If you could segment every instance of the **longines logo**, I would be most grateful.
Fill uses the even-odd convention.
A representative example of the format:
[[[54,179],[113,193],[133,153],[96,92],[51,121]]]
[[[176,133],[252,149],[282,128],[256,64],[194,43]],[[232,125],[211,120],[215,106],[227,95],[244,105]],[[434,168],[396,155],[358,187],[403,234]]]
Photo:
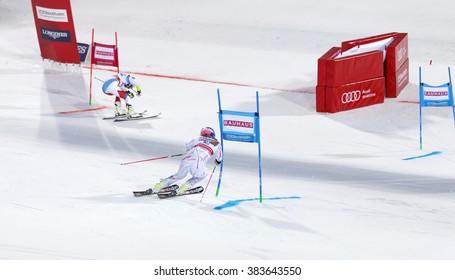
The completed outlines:
[[[61,42],[71,42],[70,32],[69,31],[55,30],[45,28],[41,28],[41,32],[42,36],[43,39]]]

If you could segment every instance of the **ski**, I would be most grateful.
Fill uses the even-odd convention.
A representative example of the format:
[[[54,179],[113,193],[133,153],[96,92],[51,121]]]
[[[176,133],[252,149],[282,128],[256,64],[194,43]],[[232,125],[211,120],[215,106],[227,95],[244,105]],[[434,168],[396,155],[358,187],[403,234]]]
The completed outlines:
[[[193,188],[186,191],[185,193],[181,194],[177,194],[177,192],[175,191],[161,192],[157,194],[160,199],[164,199],[167,198],[180,196],[189,195],[200,193],[202,193],[204,189],[202,186],[198,186],[198,187]]]
[[[115,116],[111,116],[103,117],[103,120],[108,120],[120,118],[126,118],[126,114],[120,114],[122,115]]]
[[[126,112],[125,114],[121,114],[116,116],[111,116],[103,117],[103,120],[111,120],[122,119],[127,118]],[[138,113],[138,115],[142,116],[148,111],[146,110],[140,113]]]
[[[174,191],[178,189],[180,187],[177,185],[173,185],[166,187],[162,188],[159,192],[153,192],[153,190],[151,188],[144,191],[133,191],[134,196],[137,197],[143,196],[150,195],[167,192]]]
[[[126,118],[117,118],[113,121],[115,122],[126,121],[130,121],[139,120],[155,118],[160,116],[162,114],[160,113],[159,113],[155,115],[145,116],[139,115],[141,116]]]

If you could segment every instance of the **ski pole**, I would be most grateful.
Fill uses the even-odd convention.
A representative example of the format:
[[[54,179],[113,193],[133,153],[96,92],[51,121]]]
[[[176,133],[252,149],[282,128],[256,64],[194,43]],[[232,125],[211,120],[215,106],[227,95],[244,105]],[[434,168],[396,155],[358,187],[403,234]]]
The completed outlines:
[[[179,153],[181,154],[170,155],[147,159],[134,161],[130,162],[121,163],[121,165],[126,165],[136,163],[148,161],[163,159],[175,157],[182,156],[183,154],[184,153]]]
[[[101,78],[95,77],[94,76],[95,79],[103,83],[106,81],[99,79]]]
[[[208,187],[211,180],[212,176],[213,175],[216,168],[216,165],[215,165],[210,176],[205,188],[202,196],[200,202],[202,202],[202,200]]]

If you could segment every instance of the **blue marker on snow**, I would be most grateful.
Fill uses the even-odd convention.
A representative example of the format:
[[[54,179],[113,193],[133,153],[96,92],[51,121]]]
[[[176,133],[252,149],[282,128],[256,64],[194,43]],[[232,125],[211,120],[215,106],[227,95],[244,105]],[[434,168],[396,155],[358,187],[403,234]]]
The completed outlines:
[[[243,202],[252,201],[256,201],[260,199],[258,198],[255,198],[251,199],[245,199],[228,201],[228,202],[222,205],[214,207],[214,210],[222,210],[222,209],[231,207],[236,206]],[[263,198],[263,200],[272,200],[291,199],[299,199],[302,197],[296,196],[293,196],[289,197],[283,197],[267,198]]]
[[[405,160],[412,160],[414,159],[426,157],[434,155],[440,154],[443,152],[439,151],[433,151],[435,152],[431,152],[431,153],[419,156],[411,157],[402,159]]]

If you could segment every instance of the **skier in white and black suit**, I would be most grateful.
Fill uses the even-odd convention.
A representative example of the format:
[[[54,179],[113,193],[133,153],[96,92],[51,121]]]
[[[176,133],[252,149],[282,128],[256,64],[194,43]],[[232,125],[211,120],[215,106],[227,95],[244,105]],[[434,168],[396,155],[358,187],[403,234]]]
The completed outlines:
[[[117,116],[125,114],[129,117],[135,114],[133,107],[130,102],[130,99],[134,97],[134,93],[129,90],[135,88],[137,96],[141,96],[141,89],[140,84],[135,77],[122,73],[118,73],[108,78],[104,83],[102,87],[103,92],[108,95],[115,96],[115,115]],[[125,100],[126,108],[126,113],[122,112],[121,107],[121,99]]]
[[[209,127],[205,127],[200,131],[200,136],[185,144],[185,154],[180,163],[179,170],[174,174],[164,179],[161,179],[159,183],[157,183],[153,189],[154,192],[159,192],[164,187],[172,185],[178,181],[184,179],[189,172],[192,176],[184,184],[179,187],[176,194],[183,194],[187,190],[193,188],[196,184],[204,179],[208,175],[206,165],[210,158],[215,157],[215,164],[219,165],[223,159],[222,148],[220,143],[215,137],[215,133],[213,129]]]

